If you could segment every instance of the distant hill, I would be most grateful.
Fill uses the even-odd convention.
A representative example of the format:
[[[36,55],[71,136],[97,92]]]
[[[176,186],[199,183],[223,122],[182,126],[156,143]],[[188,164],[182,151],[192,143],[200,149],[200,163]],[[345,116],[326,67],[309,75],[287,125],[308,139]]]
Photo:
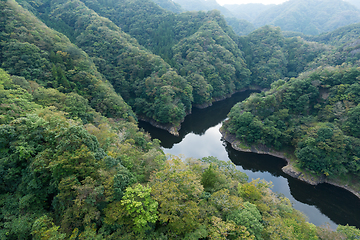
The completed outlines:
[[[251,22],[250,24],[246,18],[246,20],[236,17],[229,9],[222,6],[217,3],[216,0],[158,0],[151,0],[156,4],[165,9],[171,11],[175,13],[179,13],[184,10],[189,11],[206,11],[219,10],[225,18],[228,25],[231,26],[236,34],[241,36],[246,35],[256,29]]]
[[[320,33],[331,31],[343,26],[355,23],[360,22],[360,11],[348,3],[340,0],[291,0],[280,5],[277,5],[265,11],[254,20],[253,24],[257,27],[263,26],[268,24],[278,26],[285,31],[292,31],[301,32],[305,34],[316,35]]]
[[[180,5],[175,2],[171,0],[151,0],[155,3],[161,7],[172,12],[176,13],[180,13],[185,11]]]
[[[227,4],[223,6],[230,11],[236,18],[246,20],[250,22],[254,21],[261,13],[277,5],[274,4],[264,5],[265,4],[257,3],[252,3],[248,4]]]
[[[234,17],[230,18],[225,18],[226,21],[228,25],[232,27],[233,31],[238,35],[241,36],[246,35],[250,33],[256,29],[253,24],[248,21],[242,19],[238,19]]]
[[[355,6],[359,9],[360,9],[360,1],[356,0],[345,0],[345,1],[350,3],[351,4]]]
[[[313,40],[319,42],[336,46],[340,46],[347,43],[359,40],[360,38],[360,23],[355,23],[357,24],[353,24],[346,26],[342,27],[331,32],[321,34],[321,35],[312,38],[311,40]]]
[[[173,2],[180,4],[182,7],[183,8],[188,11],[208,11],[216,9],[220,11],[226,17],[234,17],[232,13],[226,8],[218,4],[216,0],[173,0]]]

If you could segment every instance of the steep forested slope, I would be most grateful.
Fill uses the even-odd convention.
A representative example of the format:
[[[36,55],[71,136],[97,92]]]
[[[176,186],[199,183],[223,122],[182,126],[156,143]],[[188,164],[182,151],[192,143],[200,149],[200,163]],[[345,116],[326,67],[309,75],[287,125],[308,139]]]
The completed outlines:
[[[356,228],[341,225],[336,232],[309,224],[301,213],[293,209],[289,200],[271,191],[269,183],[257,180],[249,182],[246,175],[238,171],[233,164],[210,157],[198,160],[193,159],[185,160],[174,157],[166,160],[157,140],[153,141],[136,126],[131,109],[115,91],[104,75],[113,83],[116,89],[129,99],[140,99],[152,111],[158,102],[181,107],[182,96],[192,91],[200,104],[216,96],[221,96],[251,83],[237,39],[217,12],[183,14],[178,19],[185,19],[183,27],[176,32],[177,40],[171,43],[173,69],[164,60],[150,52],[111,21],[91,9],[82,1],[18,1],[48,24],[65,33],[73,42],[62,34],[49,28],[32,14],[12,0],[0,1],[0,124],[0,239],[230,239],[326,239],[330,236],[343,238],[360,235]],[[358,69],[332,71],[323,78],[326,90],[340,81],[348,84],[335,89],[330,88],[329,106],[326,111],[334,110],[334,117],[341,106],[347,107],[350,99],[356,99],[358,86],[351,80],[359,74]],[[277,34],[273,33],[276,50],[291,55],[291,46],[297,49],[311,49],[301,39],[278,40]],[[263,49],[275,56],[265,45],[271,44],[259,39],[268,29],[257,37],[240,40],[254,56]],[[357,108],[348,111],[343,130],[347,134],[357,123]],[[169,116],[168,107],[159,107]],[[113,12],[120,5],[113,1]],[[153,4],[148,5],[144,4],[165,13]],[[203,95],[201,91],[211,89],[217,87]],[[191,16],[198,20],[192,25]],[[305,145],[312,142],[304,138]],[[355,163],[350,170],[358,169]],[[325,140],[329,134],[325,128]]]
[[[269,24],[281,27],[282,30],[289,31],[301,32],[305,34],[315,35],[320,33],[334,30],[337,28],[354,23],[360,22],[360,10],[355,8],[349,3],[339,0],[291,0],[273,7],[265,11],[254,20],[253,24],[258,27]]]
[[[283,236],[295,239],[325,239],[329,235],[340,237],[359,235],[359,230],[348,226],[340,226],[336,233],[324,228],[318,228],[307,222],[301,213],[293,209],[289,200],[270,191],[270,184],[259,180],[247,182],[247,176],[237,170],[233,164],[210,157],[199,160],[185,160],[174,158],[164,161],[165,157],[159,149],[157,141],[152,141],[132,123],[104,118],[94,111],[81,96],[73,93],[62,93],[54,89],[42,87],[21,77],[8,75],[4,70],[0,69],[0,174],[0,239],[138,239],[185,238],[200,239],[204,238],[243,239],[277,239]],[[90,114],[96,116],[85,125],[74,116],[84,116]]]
[[[167,23],[165,32],[172,32],[167,38],[174,37],[163,45],[162,49],[172,49],[166,54],[171,57],[169,61],[181,76],[185,77],[186,81],[172,71],[162,59],[147,52],[139,50],[140,46],[128,37],[124,37],[120,29],[111,29],[99,28],[99,23],[104,20],[94,14],[89,14],[89,10],[81,2],[58,6],[57,2],[52,2],[50,8],[52,9],[49,20],[59,19],[69,27],[73,24],[73,36],[76,43],[92,56],[100,71],[111,80],[114,86],[130,104],[138,114],[147,116],[161,123],[179,123],[190,109],[192,100],[196,105],[210,104],[214,98],[221,98],[249,85],[248,78],[249,74],[240,51],[236,43],[236,36],[226,24],[218,12],[200,13],[189,13],[176,15],[165,12],[150,3],[151,8],[156,9],[156,13],[151,12],[146,15],[150,22],[152,17],[165,20]],[[134,11],[129,12],[133,3],[127,2],[117,3],[115,12],[109,10],[110,5],[94,5],[94,1],[84,1],[89,6],[114,20],[131,33],[133,28],[139,27],[143,30],[134,35],[143,45],[153,49],[147,43],[160,41],[155,34],[143,34],[149,26],[141,24],[140,19],[134,17],[127,19],[128,23],[123,19],[131,14],[144,12],[148,5],[146,4]],[[196,51],[189,49],[194,47],[196,42],[201,44],[201,49]],[[133,65],[140,64],[143,71],[138,71]],[[106,47],[102,41],[107,41],[110,45]],[[131,52],[128,48],[132,46],[136,47]],[[159,32],[161,27],[152,29]],[[154,86],[159,86],[158,91],[154,90]],[[119,40],[114,42],[115,34]],[[109,34],[108,38],[99,36]],[[144,59],[139,62],[135,57]],[[88,22],[83,21],[85,15]],[[170,18],[174,21],[166,21]],[[176,89],[170,88],[176,85]]]
[[[173,7],[175,1],[178,6],[182,6],[184,10],[191,11],[209,11],[216,10],[220,11],[223,16],[224,16],[226,21],[228,25],[232,27],[233,31],[240,36],[249,34],[252,31],[256,29],[253,24],[247,21],[242,18],[241,19],[235,18],[229,9],[226,8],[219,5],[215,0],[211,1],[207,1],[199,0],[195,1],[181,0],[174,1],[170,0],[162,1],[155,0],[154,2],[163,8],[176,13],[182,12],[180,10]],[[172,2],[173,4],[169,3]]]
[[[321,34],[317,36],[307,36],[307,38],[312,40],[315,41],[336,46],[340,46],[347,43],[357,41],[360,37],[360,23],[355,23],[357,24],[353,24],[339,28],[331,32]]]
[[[265,88],[270,86],[272,82],[284,77],[292,77],[296,76],[307,68],[310,63],[317,57],[321,56],[329,50],[329,47],[313,42],[307,42],[300,38],[285,38],[282,34],[279,28],[266,26],[256,30],[247,36],[240,38],[240,44],[241,48],[244,52],[245,59],[248,67],[252,73],[251,78],[251,84],[260,86]]]
[[[123,32],[117,26],[107,19],[101,17],[93,11],[89,9],[80,1],[72,1],[65,4],[61,2],[53,1],[47,3],[51,6],[47,11],[52,12],[49,15],[49,21],[60,21],[73,30],[72,38],[75,39],[75,43],[90,55],[101,73],[105,75],[113,85],[116,91],[121,94],[124,98],[133,108],[138,115],[153,119],[158,122],[164,124],[170,123],[176,125],[184,118],[187,112],[190,112],[192,96],[191,87],[183,78],[177,75],[164,60],[148,51],[137,43],[136,40]]]
[[[195,104],[211,103],[211,98],[220,98],[239,90],[249,85],[249,78],[250,72],[246,67],[242,54],[235,42],[228,36],[225,33],[216,21],[209,21],[202,26],[196,33],[191,36],[180,41],[174,48],[174,58],[176,62],[176,66],[181,74],[187,76],[188,81],[191,82],[194,88],[194,100]]]
[[[359,84],[360,68],[346,65],[335,67],[324,67],[312,72],[304,73],[298,78],[293,78],[288,81],[280,80],[273,83],[270,91],[252,96],[232,109],[229,115],[230,119],[225,125],[225,129],[231,133],[236,134],[237,138],[249,144],[263,144],[278,149],[294,148],[297,160],[294,164],[303,169],[308,170],[321,176],[327,176],[334,180],[341,177],[347,180],[349,185],[354,189],[358,188],[359,173],[360,141],[358,132],[360,99],[359,95]]]
[[[164,157],[156,142],[151,142],[149,136],[140,132],[135,124],[121,120],[116,121],[103,117],[89,106],[86,99],[75,93],[63,93],[51,88],[44,88],[37,84],[22,77],[9,75],[0,68],[0,174],[0,239],[31,239],[31,233],[35,239],[69,239],[70,235],[88,240],[87,234],[96,234],[94,226],[101,226],[100,216],[104,216],[104,207],[122,196],[127,186],[136,182],[147,181],[150,172],[158,168]]]
[[[133,114],[129,107],[120,96],[116,94],[112,87],[99,73],[95,66],[86,53],[73,44],[63,35],[50,29],[32,15],[20,7],[16,2],[12,1],[5,2],[0,2],[2,8],[2,12],[0,24],[1,31],[1,66],[11,74],[15,74],[36,82],[42,86],[55,88],[62,92],[69,92],[74,91],[88,99],[93,108],[107,116],[112,117],[127,118]]]

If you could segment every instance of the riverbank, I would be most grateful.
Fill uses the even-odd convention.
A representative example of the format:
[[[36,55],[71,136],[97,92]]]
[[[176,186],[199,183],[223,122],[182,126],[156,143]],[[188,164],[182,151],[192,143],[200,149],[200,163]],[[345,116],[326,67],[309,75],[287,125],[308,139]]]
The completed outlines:
[[[153,119],[148,118],[140,116],[137,116],[139,120],[150,123],[153,126],[157,128],[162,129],[167,131],[171,134],[175,136],[179,136],[179,131],[181,128],[181,124],[184,120],[183,118],[182,122],[177,125],[169,124],[162,124],[158,122]],[[189,114],[191,114],[190,112]]]
[[[283,159],[287,162],[287,165],[282,168],[282,171],[286,174],[292,177],[300,180],[312,185],[317,185],[323,183],[330,184],[344,189],[350,192],[360,199],[360,192],[355,189],[351,187],[349,183],[341,183],[341,181],[337,181],[329,179],[325,176],[318,176],[309,172],[302,170],[298,168],[293,164],[296,160],[294,155],[286,153],[273,150],[267,147],[262,145],[254,146],[248,146],[239,141],[236,136],[227,132],[221,127],[220,132],[224,140],[225,140],[231,144],[232,148],[238,151],[247,152],[251,152],[259,154],[264,154],[269,155]]]
[[[249,90],[252,91],[262,91],[266,89],[256,86],[251,86],[238,90],[230,94],[228,94],[222,97],[215,98],[214,97],[210,103],[206,103],[198,105],[194,105],[192,106],[196,108],[203,109],[212,106],[213,103],[217,102],[222,101],[233,96],[234,94],[244,92]]]
[[[157,128],[162,129],[168,132],[174,136],[179,136],[179,132],[181,128],[181,125],[184,121],[186,116],[190,115],[193,112],[191,111],[187,113],[186,114],[184,118],[180,123],[175,125],[173,124],[162,124],[158,122],[153,119],[142,116],[137,116],[139,120],[146,122]],[[204,109],[213,105],[213,103],[222,101],[232,97],[234,94],[249,91],[254,91],[254,92],[258,91],[262,91],[265,89],[255,86],[251,86],[253,87],[247,87],[227,95],[220,98],[216,98],[212,99],[212,102],[199,105],[193,105],[193,108]]]

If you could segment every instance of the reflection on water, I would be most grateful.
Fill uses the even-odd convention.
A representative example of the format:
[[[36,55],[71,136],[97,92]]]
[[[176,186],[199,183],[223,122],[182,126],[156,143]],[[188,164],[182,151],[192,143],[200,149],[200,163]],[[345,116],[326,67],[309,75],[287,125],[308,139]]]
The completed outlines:
[[[244,92],[234,94],[232,97],[219,102],[215,102],[212,106],[205,109],[201,109],[195,108],[192,109],[192,114],[186,116],[185,120],[182,124],[179,132],[179,136],[174,136],[164,130],[158,129],[153,127],[149,124],[145,122],[140,121],[139,127],[144,129],[151,133],[152,138],[160,139],[164,148],[172,148],[175,143],[180,143],[185,136],[190,133],[193,133],[200,136],[204,134],[206,130],[218,124],[225,119],[227,115],[230,111],[232,107],[238,102],[242,101],[248,97],[251,93],[255,92],[249,90]]]
[[[310,185],[285,175],[280,169],[287,163],[282,159],[271,156],[240,152],[233,149],[228,143],[223,140],[219,131],[222,122],[231,108],[236,102],[241,101],[247,97],[251,92],[237,93],[231,98],[214,104],[213,106],[206,109],[194,109],[192,115],[187,116],[179,133],[179,137],[173,136],[166,131],[159,129],[153,127],[149,124],[142,122],[139,125],[151,134],[152,138],[156,138],[160,140],[165,153],[176,155],[182,155],[186,157],[200,158],[208,156],[214,156],[222,160],[230,160],[236,164],[238,169],[244,172],[248,175],[250,180],[258,178],[273,182],[274,187],[271,189],[286,196],[293,204],[295,208],[305,213],[311,222],[317,225],[323,225],[328,222],[334,230],[337,224],[347,225],[347,224],[360,227],[360,201],[352,194],[342,189],[326,184],[321,184],[317,186]]]
[[[253,153],[245,153],[234,150],[229,143],[226,143],[226,149],[232,162],[242,168],[250,177],[255,172],[263,173],[267,172],[272,175],[271,179],[267,176],[262,177],[258,175],[252,178],[263,178],[274,183],[273,191],[282,193],[293,202],[295,208],[305,213],[309,217],[310,221],[318,225],[323,225],[327,220],[321,216],[318,216],[318,211],[325,215],[335,223],[344,225],[348,224],[360,227],[360,217],[359,199],[348,191],[328,184],[322,184],[315,186],[310,185],[289,176],[282,172],[281,169],[286,164],[285,160],[267,155],[261,155]],[[281,178],[286,180],[289,189],[284,189],[281,182],[279,184],[273,177]],[[316,214],[312,208],[308,208],[308,206],[316,206]]]

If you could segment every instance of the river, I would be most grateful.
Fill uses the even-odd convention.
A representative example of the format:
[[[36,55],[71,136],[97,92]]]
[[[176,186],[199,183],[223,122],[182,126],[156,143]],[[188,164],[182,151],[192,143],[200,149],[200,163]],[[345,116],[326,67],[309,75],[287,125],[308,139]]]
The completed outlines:
[[[348,224],[360,228],[360,200],[355,196],[346,190],[327,184],[321,184],[313,186],[293,178],[283,173],[280,169],[286,164],[285,160],[270,156],[251,153],[240,152],[233,149],[230,144],[223,140],[219,130],[223,121],[225,120],[232,106],[248,97],[253,92],[247,91],[240,93],[236,93],[232,97],[219,102],[214,103],[213,106],[203,109],[194,108],[191,115],[188,115],[182,125],[178,137],[172,135],[164,130],[156,128],[145,122],[140,122],[139,126],[150,133],[151,137],[159,139],[165,153],[185,157],[200,158],[208,156],[214,156],[221,160],[231,161],[236,165],[238,170],[244,172],[249,176],[249,180],[260,178],[273,183],[273,191],[283,195],[290,199],[293,204],[294,208],[302,212],[308,217],[308,221],[318,226],[328,224],[335,230],[338,224],[344,225]]]

